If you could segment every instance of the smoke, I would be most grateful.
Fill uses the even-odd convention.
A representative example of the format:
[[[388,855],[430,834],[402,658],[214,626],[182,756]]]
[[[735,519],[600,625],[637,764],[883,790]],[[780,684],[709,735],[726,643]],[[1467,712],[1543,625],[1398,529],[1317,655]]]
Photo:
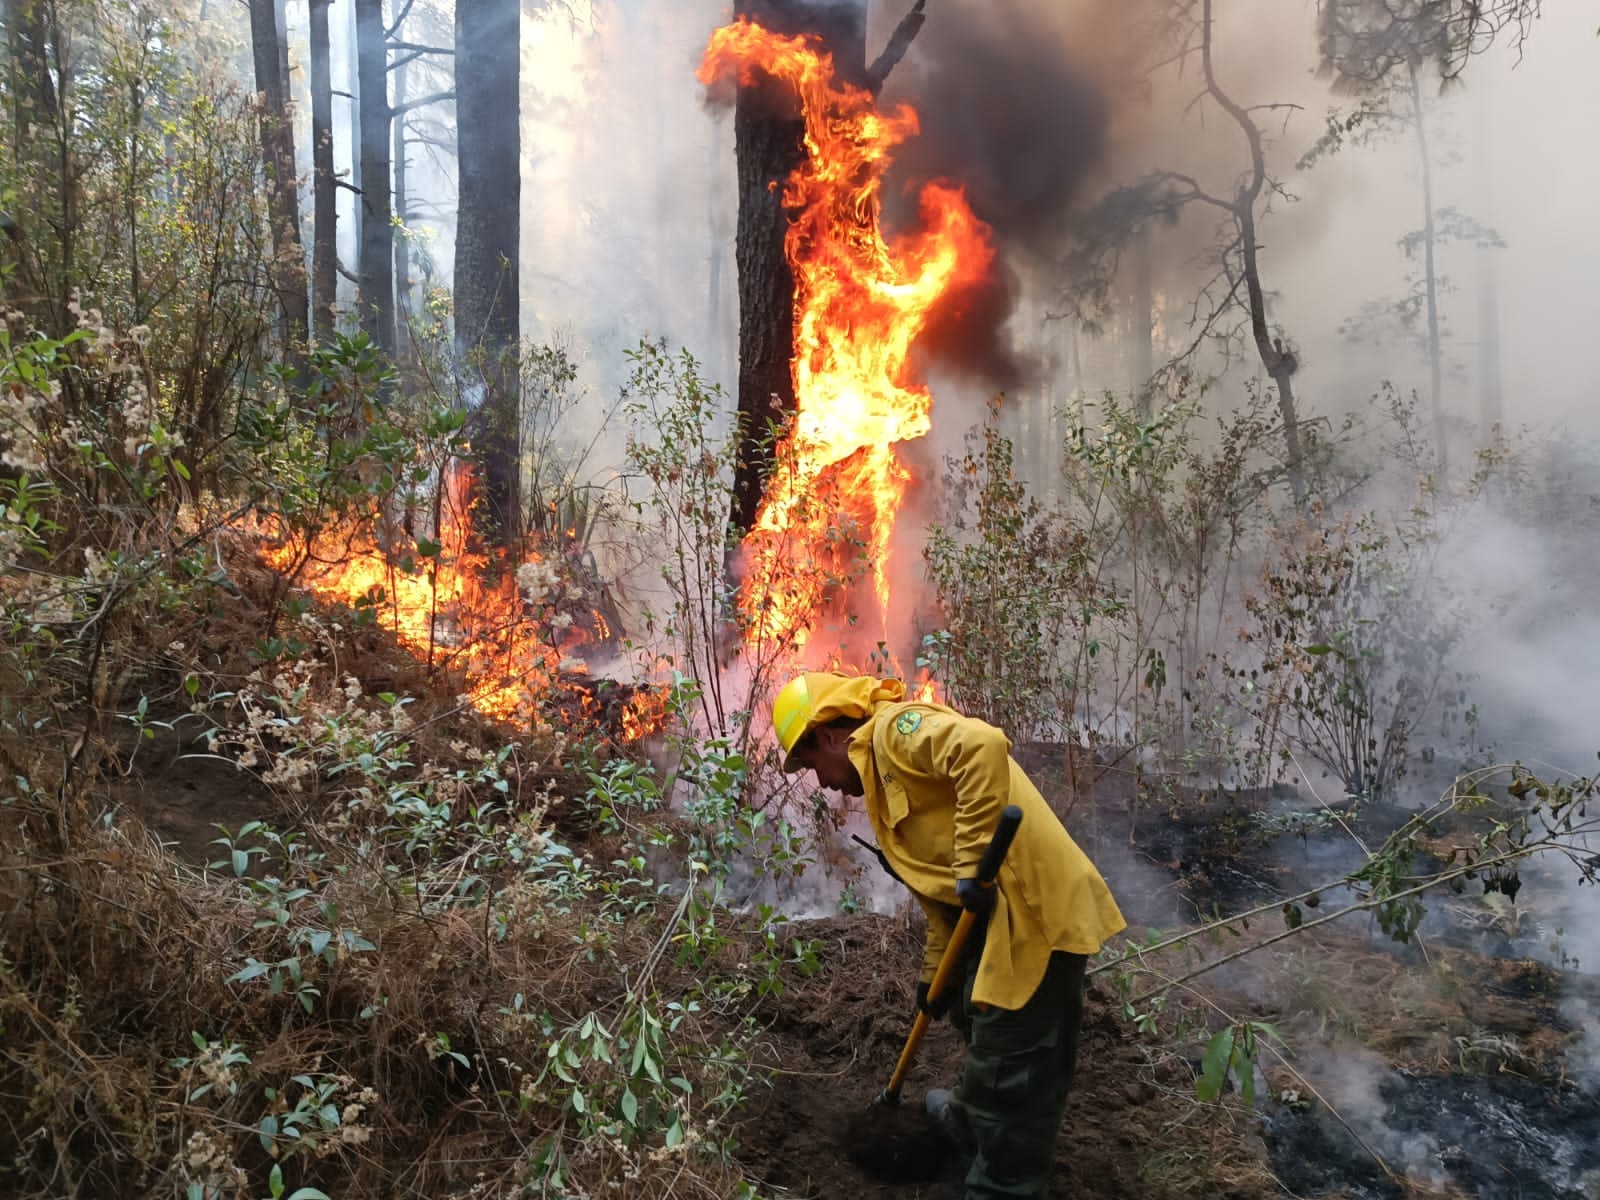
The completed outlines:
[[[992,228],[1000,253],[996,273],[980,287],[951,294],[932,312],[921,342],[927,353],[947,368],[1002,389],[1014,389],[1037,375],[1041,366],[1016,344],[1008,326],[1024,290],[1024,273],[1059,242],[1065,212],[1105,149],[1110,119],[1108,98],[1099,82],[1080,66],[1058,12],[1044,5],[994,5],[974,0],[939,5],[889,80],[882,98],[887,103],[910,103],[920,116],[920,134],[899,150],[889,180],[885,218],[890,228],[913,218],[916,187],[929,179],[959,182],[976,214]]]

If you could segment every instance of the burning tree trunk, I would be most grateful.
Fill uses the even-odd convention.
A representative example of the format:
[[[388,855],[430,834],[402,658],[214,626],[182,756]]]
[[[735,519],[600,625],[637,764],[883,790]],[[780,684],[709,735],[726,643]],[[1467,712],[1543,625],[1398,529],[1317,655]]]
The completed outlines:
[[[931,427],[932,396],[913,363],[913,351],[941,300],[990,280],[995,255],[988,227],[976,218],[959,187],[930,181],[919,189],[917,221],[888,243],[878,222],[883,180],[893,149],[916,134],[917,118],[908,105],[881,111],[868,87],[838,73],[836,60],[819,43],[742,20],[714,31],[697,74],[713,90],[769,77],[787,82],[801,101],[806,159],[785,181],[786,226],[782,251],[794,274],[793,294],[785,299],[797,409],[794,429],[784,442],[784,472],[766,480],[754,525],[742,541],[738,603],[747,650],[797,646],[822,627],[859,639],[889,635],[894,528],[913,475],[898,447],[925,436]]]
[[[279,36],[276,0],[250,0],[250,16],[255,82],[261,108],[259,116],[263,161],[268,183],[268,201],[274,254],[270,272],[284,320],[284,335],[293,355],[307,340],[309,305],[301,239],[293,131],[288,112],[287,81],[281,71],[284,47]]]
[[[389,126],[391,115],[387,86],[387,56],[382,0],[354,0],[358,89],[358,127],[361,213],[357,270],[361,328],[381,351],[392,357],[396,347],[394,309],[393,244]]]
[[[337,283],[337,198],[332,135],[332,98],[329,17],[330,0],[309,0],[310,79],[313,180],[312,326],[317,342],[325,344],[333,340]]]
[[[457,0],[455,42],[459,193],[455,257],[455,316],[457,345],[482,371],[484,393],[473,420],[472,439],[482,467],[488,515],[501,544],[514,545],[521,535],[519,432],[519,369],[520,127],[519,91],[520,9],[518,0]]]
[[[791,87],[765,79],[738,90],[734,120],[738,189],[736,247],[739,305],[739,362],[737,405],[742,441],[734,482],[732,522],[742,534],[753,527],[770,467],[769,430],[794,414],[796,403],[792,366],[794,354],[794,277],[784,249],[789,220],[783,202],[784,183],[805,158],[804,123]],[[742,0],[735,13],[785,36],[817,34],[832,53],[839,78],[867,86],[864,7],[851,3],[808,3],[803,0]]]

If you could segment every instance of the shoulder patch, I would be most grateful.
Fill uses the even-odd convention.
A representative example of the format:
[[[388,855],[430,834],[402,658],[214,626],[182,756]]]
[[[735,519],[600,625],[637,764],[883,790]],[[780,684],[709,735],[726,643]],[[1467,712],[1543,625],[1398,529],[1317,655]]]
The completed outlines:
[[[915,732],[920,726],[922,722],[922,714],[914,710],[909,710],[901,713],[895,720],[895,728],[901,735],[909,735]]]

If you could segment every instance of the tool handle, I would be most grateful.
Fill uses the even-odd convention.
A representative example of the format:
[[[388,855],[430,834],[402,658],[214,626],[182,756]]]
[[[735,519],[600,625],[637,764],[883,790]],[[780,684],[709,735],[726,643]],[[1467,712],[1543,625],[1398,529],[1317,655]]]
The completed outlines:
[[[1003,811],[980,864],[978,878],[983,884],[992,884],[1020,826],[1023,811],[1016,805],[1008,805]],[[974,912],[963,910],[949,939],[928,990],[928,1004],[936,1001],[961,962],[968,938],[977,918]],[[931,1020],[929,1012],[919,1010],[889,1084],[878,1097],[878,1103],[898,1104],[905,1080]]]
[[[964,910],[957,922],[929,987],[928,1003],[933,1003],[940,995],[961,961],[970,932],[977,919],[974,913]],[[919,1009],[889,1084],[879,1096],[879,1102],[893,1104],[898,1102],[908,1073],[932,1018],[929,1012]]]
[[[1015,837],[1022,820],[1022,811],[1018,805],[1007,805],[1000,816],[988,847],[978,867],[977,880],[985,886],[993,883]]]

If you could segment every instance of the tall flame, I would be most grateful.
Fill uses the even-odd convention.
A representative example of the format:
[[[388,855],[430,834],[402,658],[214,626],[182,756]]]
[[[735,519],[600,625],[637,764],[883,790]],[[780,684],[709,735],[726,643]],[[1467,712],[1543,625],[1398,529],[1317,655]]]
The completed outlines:
[[[832,590],[869,568],[883,631],[888,631],[891,534],[912,476],[895,445],[924,436],[931,428],[932,396],[911,370],[910,355],[934,305],[953,289],[982,281],[994,258],[987,227],[973,215],[960,188],[933,182],[920,189],[920,228],[887,243],[879,226],[881,186],[893,149],[919,131],[916,113],[906,105],[883,113],[869,92],[836,78],[832,56],[811,39],[781,36],[743,19],[714,31],[698,74],[707,86],[730,77],[749,84],[759,71],[795,87],[804,119],[806,159],[786,181],[783,198],[792,215],[784,247],[794,274],[796,416],[745,544],[745,578],[739,600],[751,641],[802,645]]]

